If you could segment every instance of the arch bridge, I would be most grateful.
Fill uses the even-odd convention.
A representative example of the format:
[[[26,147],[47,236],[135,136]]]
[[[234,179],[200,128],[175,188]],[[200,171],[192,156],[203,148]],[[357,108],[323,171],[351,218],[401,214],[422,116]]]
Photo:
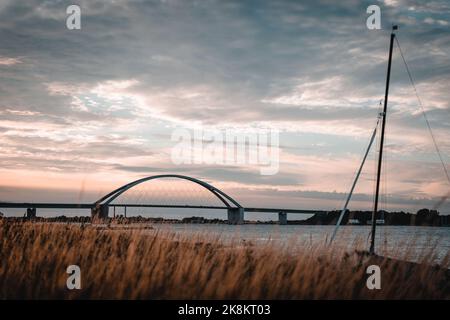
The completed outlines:
[[[116,189],[105,195],[93,203],[30,203],[0,202],[0,208],[27,208],[27,218],[32,218],[36,217],[36,208],[59,209],[90,209],[93,220],[103,220],[108,218],[110,206],[114,208],[119,207],[136,207],[171,208],[213,209],[227,210],[228,224],[242,224],[244,221],[244,212],[278,213],[279,224],[287,224],[287,213],[302,214],[308,214],[325,213],[328,211],[320,210],[292,209],[268,208],[257,208],[243,207],[233,198],[224,192],[204,181],[189,176],[173,174],[163,174],[150,176],[139,179],[126,184]],[[138,204],[124,203],[120,204],[112,202],[126,192],[148,181],[164,179],[165,178],[172,178],[191,182],[206,190],[218,200],[221,205],[179,205],[171,203],[167,204]]]
[[[139,204],[135,205],[131,204],[124,205],[126,204],[113,205],[114,207],[118,206],[127,207],[148,207],[171,208],[187,208],[210,209],[226,209],[228,214],[228,222],[235,224],[239,224],[243,222],[244,216],[244,208],[235,200],[224,192],[201,180],[189,176],[172,174],[164,174],[145,177],[126,184],[112,191],[95,202],[91,212],[91,217],[103,219],[108,217],[109,213],[109,208],[114,200],[127,191],[147,181],[168,178],[175,178],[192,182],[202,187],[207,190],[219,200],[224,206],[210,206],[188,205],[164,205],[160,204],[154,205]]]

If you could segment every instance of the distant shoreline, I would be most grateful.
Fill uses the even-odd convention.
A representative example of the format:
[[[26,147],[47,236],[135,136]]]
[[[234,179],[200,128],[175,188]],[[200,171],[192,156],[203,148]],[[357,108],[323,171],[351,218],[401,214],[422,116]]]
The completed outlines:
[[[377,216],[377,221],[384,222],[376,224],[387,226],[419,226],[442,227],[450,227],[450,216],[441,216],[437,211],[425,209],[421,209],[415,214],[400,212],[388,212],[380,211]],[[103,223],[110,224],[156,223],[165,224],[228,224],[227,220],[215,218],[214,219],[192,216],[180,219],[175,219],[159,217],[149,217],[137,216],[125,217],[121,215],[109,218]],[[340,213],[339,211],[331,211],[324,214],[323,213],[315,214],[309,218],[304,220],[288,220],[286,225],[335,225]],[[87,216],[82,216],[68,217],[63,215],[54,217],[36,217],[32,219],[21,217],[0,217],[2,219],[9,221],[22,221],[51,222],[84,223],[91,223],[91,217]],[[368,211],[352,211],[344,214],[341,225],[362,226],[367,226],[371,224],[371,217],[372,213]],[[244,224],[257,225],[276,225],[280,223],[276,220],[262,221],[258,220],[254,221],[245,219]]]

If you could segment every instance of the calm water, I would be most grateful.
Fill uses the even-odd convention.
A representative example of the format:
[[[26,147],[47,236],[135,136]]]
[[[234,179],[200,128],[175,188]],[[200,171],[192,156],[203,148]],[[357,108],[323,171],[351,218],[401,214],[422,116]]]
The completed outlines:
[[[284,226],[276,225],[241,225],[237,226],[229,225],[197,224],[181,224],[159,225],[153,225],[158,229],[176,232],[179,236],[192,236],[198,233],[213,237],[219,237],[222,241],[238,243],[251,243],[256,245],[269,243],[276,246],[286,247],[292,250],[300,246],[306,246],[324,243],[332,234],[335,226],[313,226],[291,225]],[[376,251],[381,254],[397,258],[404,258],[405,253],[409,252],[409,260],[418,261],[423,253],[433,250],[436,254],[435,261],[439,263],[450,251],[450,228],[445,227],[377,226],[376,243]],[[339,230],[335,241],[335,245],[351,249],[357,247],[361,249],[369,249],[370,226],[342,226]]]

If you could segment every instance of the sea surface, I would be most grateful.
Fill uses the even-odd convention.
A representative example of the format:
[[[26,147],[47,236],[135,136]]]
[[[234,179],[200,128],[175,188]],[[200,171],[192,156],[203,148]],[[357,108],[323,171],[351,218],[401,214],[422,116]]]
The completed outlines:
[[[201,235],[229,243],[238,244],[266,245],[268,244],[291,250],[304,246],[312,246],[324,244],[329,241],[334,230],[334,226],[286,225],[268,225],[256,224],[236,225],[214,224],[152,224],[157,230],[174,232],[181,237],[195,237]],[[433,253],[432,260],[437,263],[441,263],[446,255],[450,253],[450,227],[387,226],[377,226],[376,233],[376,252],[390,257],[414,261],[420,261],[426,254]],[[354,249],[367,250],[370,244],[370,226],[341,226],[338,230],[334,243],[335,246],[350,250]]]
[[[235,244],[272,245],[293,250],[307,246],[313,246],[323,244],[330,240],[335,226],[259,224],[231,225],[223,224],[152,224],[153,228],[174,232],[181,237],[192,237],[201,234],[226,242],[231,242]],[[432,252],[434,256],[430,257],[434,262],[441,263],[450,250],[450,227],[385,226],[377,226],[376,235],[376,252],[390,257],[413,261],[420,261],[425,254]],[[350,250],[356,249],[365,250],[369,249],[370,233],[370,226],[340,226],[333,245]],[[223,214],[195,212],[188,214],[171,209],[167,210],[160,209],[157,213],[143,215],[149,217],[161,217],[176,219],[181,219],[187,216],[202,216],[206,218],[219,218],[226,219],[225,211]],[[40,209],[37,215],[47,217],[65,215],[69,217],[73,216],[90,215],[89,210],[84,210],[82,215],[79,210],[50,210]],[[247,213],[245,219],[267,221],[274,219],[274,214]],[[23,216],[23,209],[10,209],[5,211],[5,216]],[[288,215],[288,219],[306,218],[311,215]],[[129,216],[137,215],[141,212],[133,212],[130,209]]]

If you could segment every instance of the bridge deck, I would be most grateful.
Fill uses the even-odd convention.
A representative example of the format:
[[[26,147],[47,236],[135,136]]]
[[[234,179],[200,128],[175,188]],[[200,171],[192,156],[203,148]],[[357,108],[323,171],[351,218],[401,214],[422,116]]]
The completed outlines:
[[[14,203],[0,202],[0,208],[38,208],[59,209],[90,209],[94,207],[94,205],[92,204],[85,204],[63,203]]]
[[[22,203],[0,202],[0,208],[35,208],[58,209],[90,209],[94,208],[95,204],[79,203]],[[139,207],[162,208],[192,209],[210,209],[227,210],[229,207],[219,206],[203,206],[181,205],[162,205],[140,204],[110,204],[109,207]],[[323,213],[328,212],[323,210],[303,209],[294,209],[272,208],[260,208],[244,207],[244,212],[276,213],[282,212],[287,213],[306,214]]]

